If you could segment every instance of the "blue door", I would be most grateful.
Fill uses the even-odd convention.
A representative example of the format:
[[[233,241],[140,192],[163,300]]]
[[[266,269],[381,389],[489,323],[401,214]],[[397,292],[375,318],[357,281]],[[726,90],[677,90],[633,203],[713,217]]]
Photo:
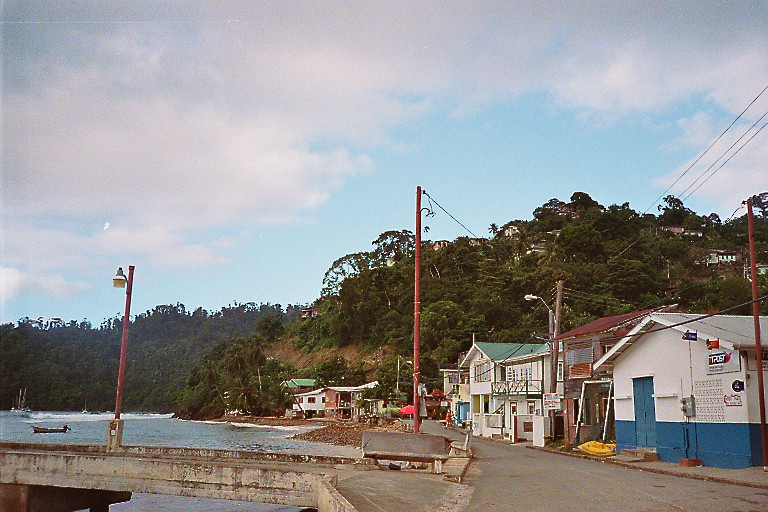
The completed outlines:
[[[655,407],[653,394],[654,390],[653,377],[646,377],[633,379],[634,405],[637,446],[646,447],[656,447]]]

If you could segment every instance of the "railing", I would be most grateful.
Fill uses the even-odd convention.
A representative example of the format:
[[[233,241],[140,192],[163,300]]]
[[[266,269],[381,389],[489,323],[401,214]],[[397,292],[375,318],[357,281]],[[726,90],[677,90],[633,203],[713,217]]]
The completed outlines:
[[[519,394],[542,393],[543,387],[541,381],[531,380],[532,381],[521,380],[516,381],[502,381],[493,383],[493,392],[496,394]]]

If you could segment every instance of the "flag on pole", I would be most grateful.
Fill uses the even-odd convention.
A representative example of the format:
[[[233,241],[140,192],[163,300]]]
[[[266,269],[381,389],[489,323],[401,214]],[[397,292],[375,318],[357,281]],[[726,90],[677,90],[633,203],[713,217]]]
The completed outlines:
[[[683,340],[692,341],[697,341],[697,332],[691,332],[686,330],[685,334],[682,337]]]

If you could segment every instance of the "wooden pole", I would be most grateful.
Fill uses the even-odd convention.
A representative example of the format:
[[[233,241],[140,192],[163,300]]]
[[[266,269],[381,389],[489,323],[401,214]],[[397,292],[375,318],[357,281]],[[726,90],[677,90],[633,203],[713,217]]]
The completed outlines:
[[[413,385],[413,401],[414,413],[413,417],[414,425],[413,430],[414,434],[418,434],[420,430],[420,398],[419,394],[420,372],[420,295],[421,261],[421,199],[422,191],[420,186],[417,187],[416,208],[415,251],[414,322],[414,362]]]
[[[766,428],[766,418],[762,356],[762,352],[759,314],[760,310],[758,299],[758,277],[756,269],[756,257],[754,224],[752,202],[752,197],[746,201],[747,205],[747,211],[749,238],[750,264],[751,272],[752,297],[754,302],[752,304],[753,309],[755,340],[755,347],[757,370],[759,403],[761,438],[762,444],[763,464],[764,468],[768,468],[768,436]]]

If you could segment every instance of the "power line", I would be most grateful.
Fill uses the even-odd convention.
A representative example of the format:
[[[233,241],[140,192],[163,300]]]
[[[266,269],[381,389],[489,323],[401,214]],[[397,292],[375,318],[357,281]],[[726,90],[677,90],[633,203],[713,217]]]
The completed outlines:
[[[716,169],[705,179],[685,197],[685,201],[686,200],[691,197],[692,194],[697,190],[726,164],[737,154],[741,151],[741,149],[758,135],[768,124],[768,122],[766,122],[746,141],[732,154]],[[760,119],[768,115],[767,111]]]
[[[475,238],[480,238],[476,235],[463,224],[459,221],[450,213],[446,210],[424,190],[421,191],[429,200],[430,204],[434,203],[437,206],[446,214],[464,229]]]
[[[670,186],[642,213],[646,213],[655,205],[696,165],[714,146],[738,121],[744,114],[759,98],[768,88],[767,84],[760,92],[747,106],[717,138],[703,151]]]

